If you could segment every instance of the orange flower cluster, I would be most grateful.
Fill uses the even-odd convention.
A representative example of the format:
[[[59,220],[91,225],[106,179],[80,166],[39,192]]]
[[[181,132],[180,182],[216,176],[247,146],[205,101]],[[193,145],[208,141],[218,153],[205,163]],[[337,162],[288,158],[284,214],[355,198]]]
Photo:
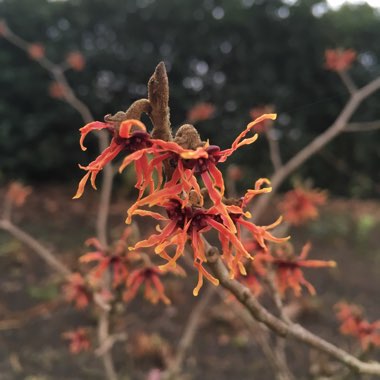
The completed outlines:
[[[187,114],[187,120],[191,123],[195,123],[195,122],[207,120],[213,117],[215,113],[216,109],[214,105],[210,103],[198,103],[189,110]]]
[[[313,285],[305,279],[303,272],[303,268],[312,268],[333,267],[337,266],[335,261],[312,260],[307,259],[308,254],[311,247],[309,243],[304,246],[298,256],[294,254],[290,244],[275,247],[267,252],[263,251],[261,247],[256,244],[252,248],[252,243],[249,242],[244,245],[256,251],[255,260],[248,265],[247,269],[248,275],[247,280],[243,280],[256,296],[263,292],[263,279],[268,279],[268,272],[273,272],[276,287],[283,298],[288,290],[292,291],[297,298],[302,294],[302,286],[306,287],[310,294],[315,295],[316,291]]]
[[[341,49],[327,49],[325,52],[325,67],[329,70],[338,72],[348,70],[351,66],[353,62],[356,58],[356,52],[352,49],[343,50]]]
[[[129,251],[127,241],[131,234],[131,228],[127,227],[119,240],[118,240],[109,248],[104,247],[96,238],[91,238],[86,241],[86,245],[94,247],[95,251],[90,251],[79,258],[79,262],[85,264],[94,264],[85,277],[79,273],[75,273],[69,276],[62,289],[65,299],[69,302],[74,303],[75,307],[79,309],[85,308],[96,298],[100,297],[103,303],[107,303],[113,299],[115,295],[122,295],[123,300],[127,302],[131,301],[136,296],[138,291],[141,287],[145,286],[144,298],[153,303],[157,303],[160,300],[166,304],[170,303],[169,299],[165,294],[164,287],[160,279],[166,272],[165,270],[155,267],[143,252],[136,251],[132,252]],[[111,291],[106,291],[103,287],[103,280],[106,274],[110,276],[110,280],[112,287]],[[176,271],[170,270],[178,274],[182,274],[179,267]]]
[[[137,243],[131,250],[153,247],[156,254],[167,262],[162,268],[175,268],[176,262],[183,253],[187,242],[190,241],[194,254],[193,262],[199,273],[198,283],[194,290],[196,296],[203,283],[203,276],[217,286],[218,282],[205,268],[206,258],[203,234],[211,230],[217,232],[222,248],[222,257],[229,269],[232,277],[239,273],[246,274],[242,260],[252,258],[241,243],[241,229],[245,228],[264,250],[267,250],[266,241],[281,243],[289,238],[276,238],[269,231],[280,223],[281,219],[266,227],[257,226],[248,220],[251,215],[245,209],[250,200],[257,195],[271,191],[271,187],[261,187],[270,182],[264,178],[257,181],[254,189],[248,190],[245,196],[231,204],[224,199],[225,186],[222,174],[217,167],[219,163],[224,162],[238,148],[252,143],[257,139],[257,135],[247,136],[256,125],[266,120],[273,120],[277,116],[273,114],[265,114],[250,123],[244,131],[235,139],[230,148],[222,150],[217,146],[203,143],[195,149],[186,149],[174,141],[170,142],[152,138],[142,123],[137,120],[129,120],[118,123],[109,123],[93,122],[82,128],[80,142],[83,150],[83,140],[91,130],[107,129],[112,135],[111,145],[87,166],[80,167],[87,172],[79,184],[78,190],[74,198],[78,198],[83,194],[86,183],[90,178],[94,189],[96,176],[107,163],[115,159],[121,153],[124,157],[120,167],[120,171],[133,162],[136,169],[137,181],[136,186],[139,190],[138,198],[128,211],[127,224],[135,215],[148,216],[165,223],[164,228],[159,227],[159,233]],[[98,251],[90,253],[82,257],[81,261],[98,260],[99,266],[93,274],[99,277],[112,260],[114,269],[114,286],[125,280],[127,275],[120,271],[121,257],[108,257],[99,246]],[[163,177],[163,163],[166,159],[174,169],[172,175],[164,184]],[[159,289],[157,279],[152,271],[148,271],[151,282]],[[167,216],[144,208],[159,207]],[[204,197],[205,191],[212,204],[206,208]],[[153,182],[153,173],[157,174],[158,181]],[[171,246],[175,249],[174,254],[170,252]],[[136,278],[142,278],[139,272]],[[200,190],[203,185],[206,191]],[[130,284],[137,282],[130,280]]]
[[[298,187],[286,193],[283,200],[280,204],[280,209],[284,216],[284,220],[293,225],[300,225],[310,220],[318,218],[319,213],[317,207],[325,204],[327,197],[326,192],[315,190],[310,190],[300,187]]]
[[[342,334],[353,336],[358,339],[364,351],[367,350],[372,346],[380,346],[380,320],[371,323],[364,319],[362,309],[356,305],[351,304],[351,305],[344,302],[341,302],[335,305],[337,311],[336,316],[341,323],[340,330]]]

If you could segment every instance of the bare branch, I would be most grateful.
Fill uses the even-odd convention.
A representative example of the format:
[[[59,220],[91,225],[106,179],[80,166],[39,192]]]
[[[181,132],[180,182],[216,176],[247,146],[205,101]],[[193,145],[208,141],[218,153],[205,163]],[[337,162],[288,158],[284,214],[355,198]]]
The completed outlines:
[[[109,325],[109,311],[103,309],[99,311],[98,322],[97,332],[98,336],[98,341],[101,348],[104,343],[108,342],[110,336],[109,331],[110,326]],[[114,365],[112,356],[111,351],[112,345],[109,349],[105,350],[100,356],[101,357],[106,374],[107,380],[118,380],[118,377]]]
[[[354,93],[349,100],[335,121],[326,131],[319,135],[290,159],[290,160],[274,173],[271,179],[272,192],[264,195],[259,199],[255,205],[255,212],[253,216],[255,221],[259,220],[269,204],[270,201],[280,186],[287,177],[298,168],[307,160],[331,141],[342,132],[343,132],[349,120],[363,100],[380,88],[380,76]]]
[[[364,132],[378,130],[380,129],[380,120],[375,120],[377,121],[365,122],[358,122],[348,123],[345,128],[343,132]]]
[[[292,323],[288,323],[276,317],[260,304],[250,291],[243,285],[237,281],[230,278],[229,273],[220,258],[220,255],[217,248],[210,246],[207,242],[206,255],[208,264],[214,275],[220,282],[221,286],[231,292],[250,313],[255,319],[263,323],[277,334],[284,337],[291,337],[331,356],[352,369],[363,374],[373,374],[380,375],[380,363],[376,362],[367,363],[360,360],[343,350],[328,342],[297,324]]]
[[[281,155],[278,140],[273,137],[273,130],[268,128],[265,132],[266,136],[269,146],[270,158],[273,165],[274,170],[276,171],[280,169],[282,165]]]
[[[72,273],[68,267],[58,260],[50,250],[46,248],[37,240],[32,236],[27,233],[12,223],[11,221],[2,219],[4,220],[0,220],[0,228],[6,231],[29,247],[34,250],[36,254],[42,258],[48,265],[63,276],[66,277]]]
[[[107,351],[110,351],[115,343],[124,341],[128,338],[126,333],[119,333],[117,334],[113,334],[108,336],[106,340],[95,350],[95,355],[102,356],[103,354],[104,356]]]
[[[337,71],[342,81],[345,85],[351,95],[355,93],[358,89],[348,72],[345,70],[339,70]]]

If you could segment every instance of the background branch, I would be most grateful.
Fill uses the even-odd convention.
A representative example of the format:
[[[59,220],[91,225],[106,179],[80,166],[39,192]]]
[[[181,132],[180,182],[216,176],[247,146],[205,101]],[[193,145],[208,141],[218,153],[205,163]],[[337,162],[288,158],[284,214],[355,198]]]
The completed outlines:
[[[216,294],[217,290],[216,286],[208,285],[206,289],[202,293],[199,297],[201,297],[197,302],[190,315],[188,319],[182,335],[176,350],[176,355],[166,372],[163,379],[169,380],[173,380],[177,379],[181,371],[185,357],[188,351],[194,340],[196,334],[199,328],[201,318],[206,308],[210,304],[212,297]]]
[[[279,144],[277,139],[274,138],[273,133],[274,131],[271,129],[266,129],[265,133],[269,146],[269,148],[270,158],[273,165],[274,170],[276,171],[280,169],[282,165],[282,161],[281,156]]]
[[[368,363],[362,361],[345,351],[328,342],[297,324],[292,323],[288,323],[276,317],[260,304],[250,291],[243,285],[237,281],[230,278],[229,273],[220,258],[219,252],[217,248],[211,246],[207,243],[206,254],[208,265],[216,278],[220,281],[220,285],[234,295],[238,300],[250,313],[255,319],[263,323],[277,334],[284,337],[287,336],[291,337],[329,355],[357,372],[364,374],[373,374],[380,375],[380,363],[376,362]]]
[[[69,268],[59,261],[51,251],[43,246],[38,240],[12,223],[11,221],[3,219],[4,220],[0,220],[0,228],[9,233],[14,237],[29,247],[41,258],[54,270],[60,274],[64,277],[68,276],[72,273]]]
[[[256,221],[261,218],[273,196],[275,195],[280,186],[288,176],[303,164],[307,160],[331,141],[345,129],[350,118],[362,102],[365,99],[380,88],[380,76],[367,85],[358,90],[352,95],[335,121],[327,130],[318,136],[296,154],[278,170],[275,171],[270,180],[271,180],[272,192],[267,194],[259,199],[255,205],[255,212],[252,218]]]
[[[358,90],[357,87],[353,81],[347,70],[338,70],[337,72],[339,75],[343,83],[344,83],[350,94],[353,94]]]
[[[380,128],[380,120],[375,120],[377,121],[363,122],[356,122],[348,123],[344,129],[344,132],[361,132],[379,130]]]

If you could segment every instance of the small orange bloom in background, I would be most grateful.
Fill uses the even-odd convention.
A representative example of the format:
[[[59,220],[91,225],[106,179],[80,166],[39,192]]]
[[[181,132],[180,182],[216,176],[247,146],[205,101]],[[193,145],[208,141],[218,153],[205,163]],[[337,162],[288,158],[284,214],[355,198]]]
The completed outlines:
[[[342,334],[356,337],[359,341],[363,349],[366,350],[371,346],[380,346],[380,320],[370,323],[362,317],[363,311],[359,306],[352,304],[348,304],[344,302],[341,302],[335,305],[337,318],[341,323],[340,330]]]
[[[214,116],[216,109],[216,108],[213,104],[202,102],[204,103],[199,103],[194,106],[188,111],[187,115],[187,119],[190,123],[194,123],[198,121],[208,120]]]
[[[263,106],[258,106],[251,109],[249,112],[251,119],[254,120],[256,119],[260,116],[264,114],[269,114],[274,113],[274,106],[272,105],[261,105]],[[269,119],[265,119],[258,123],[254,126],[253,131],[260,133],[264,132],[268,129],[273,125],[273,120]]]
[[[29,186],[25,186],[23,185],[19,182],[12,182],[10,185],[6,194],[6,197],[7,201],[13,204],[18,207],[22,206],[25,202],[27,197],[31,194],[32,190],[33,189]]]
[[[170,304],[171,302],[165,294],[163,285],[160,279],[160,277],[164,272],[157,268],[153,267],[146,267],[141,269],[137,269],[131,272],[127,279],[127,289],[123,297],[124,301],[127,302],[133,299],[136,295],[139,289],[144,285],[145,288],[144,293],[144,298],[154,304],[161,300],[164,304]]]
[[[81,327],[75,330],[71,330],[66,332],[62,334],[62,337],[67,340],[69,340],[69,347],[70,351],[72,354],[76,354],[83,351],[87,351],[91,348],[91,344],[86,328]]]
[[[333,71],[343,71],[349,69],[355,59],[356,59],[357,53],[352,49],[342,50],[344,49],[327,49],[325,52],[325,65],[326,69]]]
[[[48,90],[50,96],[57,99],[61,99],[64,97],[65,93],[65,89],[60,83],[56,82],[51,82]]]
[[[310,294],[315,295],[316,291],[312,284],[305,279],[301,268],[312,268],[333,267],[337,266],[335,261],[311,260],[306,260],[311,246],[308,242],[303,248],[299,256],[295,256],[292,252],[288,252],[281,248],[276,249],[273,254],[260,257],[264,260],[268,261],[273,267],[275,271],[277,287],[281,295],[284,295],[287,289],[291,289],[297,297],[301,295],[302,285],[306,287]]]
[[[45,49],[43,45],[39,43],[33,43],[28,46],[28,52],[30,57],[37,60],[42,58],[45,54]]]
[[[94,268],[92,268],[89,274],[89,279],[96,285],[102,278],[106,271],[110,270],[112,278],[112,286],[115,288],[122,284],[126,279],[128,275],[127,260],[125,255],[126,251],[126,245],[125,240],[126,236],[123,236],[116,244],[114,248],[108,249],[103,246],[97,238],[90,238],[84,243],[88,246],[93,246],[96,250],[83,255],[79,258],[79,262],[84,263],[96,262],[97,263]]]
[[[300,225],[310,220],[315,219],[319,216],[318,206],[324,205],[326,202],[327,196],[326,192],[318,190],[307,189],[300,187],[298,187],[286,193],[283,200],[279,206],[280,209],[283,214],[284,220],[293,225]]]
[[[68,277],[66,284],[62,288],[64,295],[65,299],[69,302],[74,302],[77,309],[82,309],[86,307],[89,303],[91,299],[91,294],[86,285],[85,279],[83,277],[80,273],[74,273]]]
[[[66,58],[66,62],[68,63],[71,68],[77,71],[82,71],[85,66],[85,59],[83,55],[83,54],[78,51],[72,51],[74,52],[70,52]]]

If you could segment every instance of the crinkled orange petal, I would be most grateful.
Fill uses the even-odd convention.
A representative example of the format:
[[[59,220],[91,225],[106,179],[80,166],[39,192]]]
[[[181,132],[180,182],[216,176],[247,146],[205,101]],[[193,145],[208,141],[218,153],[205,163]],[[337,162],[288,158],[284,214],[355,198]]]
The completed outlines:
[[[72,199],[76,199],[80,198],[83,194],[84,192],[85,186],[88,180],[91,173],[92,172],[87,172],[84,176],[79,183],[78,188],[76,193]]]
[[[144,132],[146,132],[146,128],[144,124],[139,120],[135,119],[124,120],[120,125],[119,132],[119,136],[123,138],[129,138],[131,137],[132,129],[133,127],[137,127],[139,129]]]
[[[221,155],[220,162],[224,162],[227,158],[229,156],[236,150],[240,147],[244,145],[247,145],[253,143],[258,137],[257,133],[253,137],[242,140],[253,127],[263,121],[268,119],[275,120],[277,116],[276,114],[263,114],[263,115],[253,121],[247,125],[246,129],[241,133],[239,135],[234,141],[232,144],[231,148],[227,149],[224,150],[220,152]]]
[[[79,258],[79,262],[83,263],[87,263],[93,261],[98,261],[103,259],[104,258],[104,254],[101,252],[90,252],[88,253],[83,255]]]
[[[80,143],[81,149],[84,151],[88,149],[83,145],[84,140],[88,133],[94,130],[101,130],[107,128],[109,128],[109,125],[103,122],[95,121],[85,125],[85,126],[79,129],[80,133],[81,132]]]
[[[132,153],[125,157],[122,163],[119,168],[119,173],[121,173],[128,165],[134,161],[138,160],[145,154],[145,150],[147,149],[142,149]]]

